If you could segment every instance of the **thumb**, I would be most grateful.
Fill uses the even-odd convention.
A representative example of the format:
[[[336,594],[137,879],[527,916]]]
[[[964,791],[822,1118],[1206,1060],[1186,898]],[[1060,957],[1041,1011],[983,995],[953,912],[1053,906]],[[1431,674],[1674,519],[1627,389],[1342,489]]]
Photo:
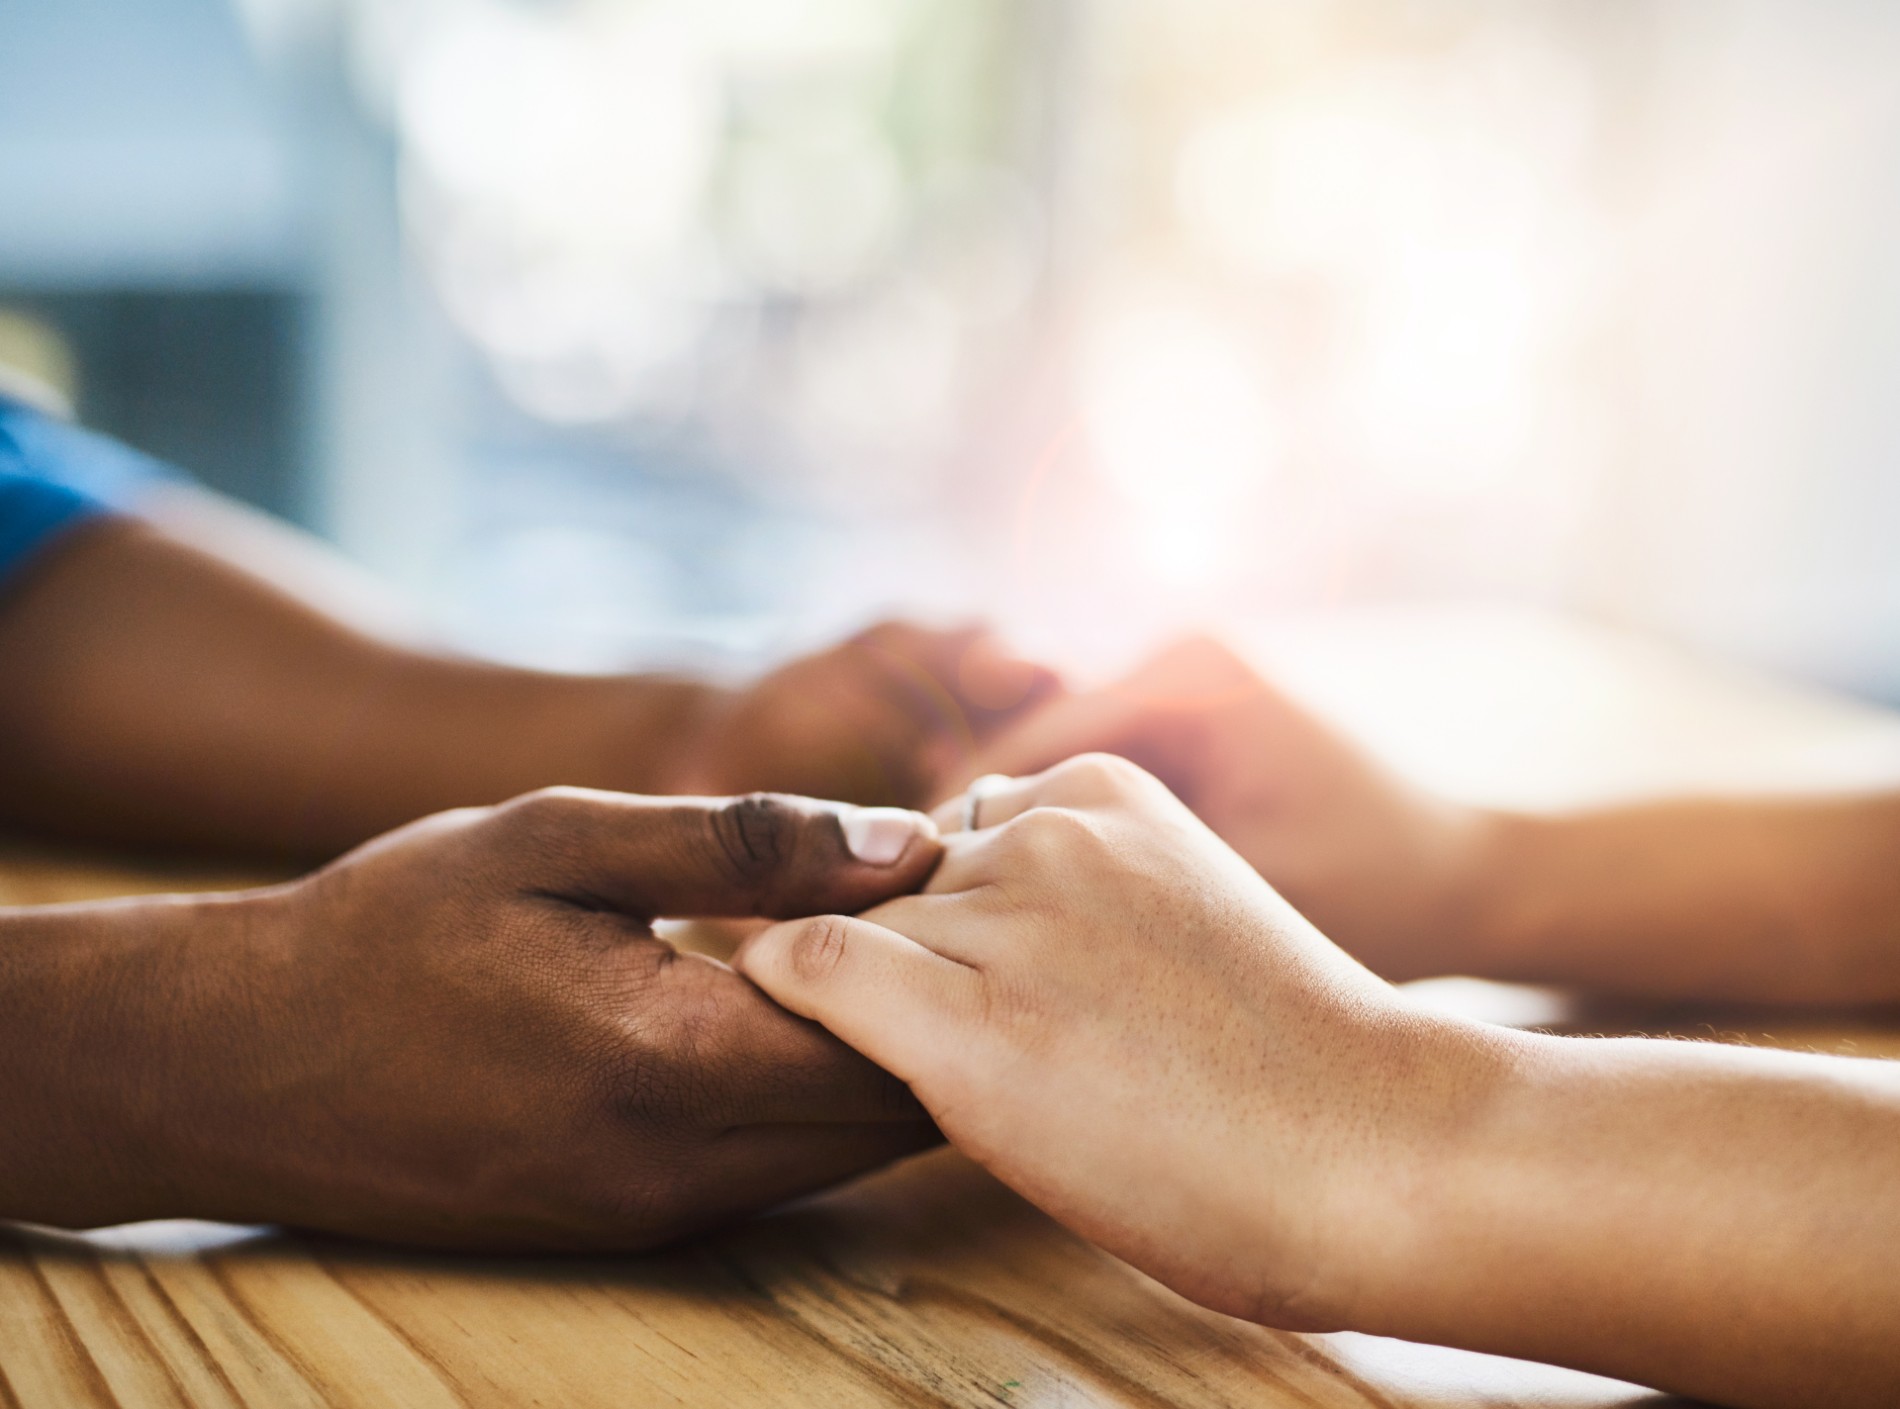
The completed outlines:
[[[973,1014],[981,1009],[981,974],[871,919],[831,915],[777,924],[750,938],[734,957],[734,967],[783,1007],[822,1026],[888,1072],[914,1087],[929,1081],[952,1053],[969,1056]]]
[[[772,793],[732,798],[656,798],[556,787],[499,806],[484,825],[505,854],[513,882],[595,908],[615,910],[643,918],[737,916],[780,918],[827,913],[854,913],[918,888],[931,874],[943,850],[933,822],[919,813],[889,808],[860,808]]]

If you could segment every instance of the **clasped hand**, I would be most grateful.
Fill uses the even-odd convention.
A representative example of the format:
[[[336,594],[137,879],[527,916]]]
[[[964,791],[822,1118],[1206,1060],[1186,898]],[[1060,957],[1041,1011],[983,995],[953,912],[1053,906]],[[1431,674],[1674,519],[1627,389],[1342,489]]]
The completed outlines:
[[[734,959],[739,970],[792,1010],[817,1021],[906,1081],[952,1142],[1064,1223],[1200,1303],[1273,1326],[1316,1330],[1350,1324],[1357,1268],[1405,1237],[1397,1209],[1477,1086],[1487,1055],[1469,1027],[1427,1017],[1327,940],[1153,777],[1118,757],[1086,756],[983,795],[980,831],[946,836],[944,858],[921,895],[892,900],[862,915],[788,921],[755,935]],[[962,810],[954,803],[938,814],[947,827]]]
[[[75,1145],[74,1158],[38,1157],[24,1217],[76,1226],[179,1214],[241,1222],[278,1222],[405,1243],[505,1248],[638,1248],[801,1193],[935,1141],[936,1133],[902,1085],[816,1027],[788,1014],[723,965],[656,940],[650,924],[658,916],[781,916],[861,909],[919,885],[940,851],[926,817],[765,795],[718,801],[553,789],[500,806],[438,814],[372,842],[312,877],[275,890],[117,909],[81,943],[40,948],[66,966],[27,1020],[55,1025],[73,1070],[58,1109],[43,1116]],[[124,1132],[100,1160],[97,1131]]]

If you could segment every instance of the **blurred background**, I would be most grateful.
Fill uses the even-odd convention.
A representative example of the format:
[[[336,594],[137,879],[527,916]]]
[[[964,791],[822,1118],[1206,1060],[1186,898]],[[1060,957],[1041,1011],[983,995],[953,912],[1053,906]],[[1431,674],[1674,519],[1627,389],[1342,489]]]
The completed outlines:
[[[1381,604],[1454,600],[1554,605],[1900,704],[1900,8],[1874,0],[150,0],[7,0],[0,8],[0,357],[59,387],[88,420],[324,537],[413,592],[463,645],[532,664],[749,666],[891,611],[992,614],[1030,649],[1084,669],[1116,663],[1166,631]]]

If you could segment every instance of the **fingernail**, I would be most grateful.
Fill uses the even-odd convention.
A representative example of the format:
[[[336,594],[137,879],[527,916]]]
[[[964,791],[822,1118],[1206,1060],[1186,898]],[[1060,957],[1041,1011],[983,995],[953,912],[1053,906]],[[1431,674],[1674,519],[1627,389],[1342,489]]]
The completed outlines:
[[[887,866],[896,862],[914,838],[930,824],[919,814],[896,808],[849,809],[841,815],[841,825],[848,848],[857,859],[870,865]]]

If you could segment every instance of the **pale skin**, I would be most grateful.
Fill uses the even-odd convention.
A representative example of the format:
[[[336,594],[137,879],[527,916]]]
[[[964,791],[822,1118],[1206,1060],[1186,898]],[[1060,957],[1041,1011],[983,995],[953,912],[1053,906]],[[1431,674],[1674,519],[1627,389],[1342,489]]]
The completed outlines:
[[[1662,999],[1696,998],[1796,1005],[1900,1003],[1900,791],[1890,786],[1808,796],[1677,798],[1543,816],[1469,806],[1425,792],[1389,771],[1214,640],[1176,644],[1109,689],[1057,699],[1007,728],[969,763],[965,776],[1030,773],[1090,750],[1122,755],[1150,769],[1322,930],[1382,975],[1398,980],[1449,972]]]
[[[975,833],[954,835],[925,891],[864,913],[788,921],[754,936],[735,961],[747,978],[903,1079],[954,1143],[1063,1223],[1195,1300],[1225,1312],[1291,1330],[1351,1329],[1564,1364],[1750,1409],[1891,1404],[1900,1372],[1900,1069],[1885,1063],[1670,1042],[1548,1037],[1454,1019],[1418,1008],[1331,943],[1155,779],[1120,759],[1082,758],[986,794]]]

